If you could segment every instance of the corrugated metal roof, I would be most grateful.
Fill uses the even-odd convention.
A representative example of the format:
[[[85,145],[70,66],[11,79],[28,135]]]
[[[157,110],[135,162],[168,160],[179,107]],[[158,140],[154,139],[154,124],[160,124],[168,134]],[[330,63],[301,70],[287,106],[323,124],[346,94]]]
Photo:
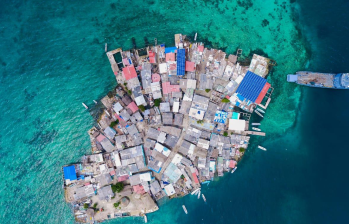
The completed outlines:
[[[184,75],[185,73],[185,49],[178,49],[177,52],[178,52],[177,55],[177,75]]]
[[[248,71],[245,76],[238,88],[236,92],[241,95],[245,98],[255,103],[260,93],[265,85],[267,81],[263,78],[259,76],[252,72]]]
[[[76,173],[74,165],[70,166],[68,166],[63,168],[64,173],[64,177],[67,181],[68,178],[71,182],[72,181],[77,179]]]

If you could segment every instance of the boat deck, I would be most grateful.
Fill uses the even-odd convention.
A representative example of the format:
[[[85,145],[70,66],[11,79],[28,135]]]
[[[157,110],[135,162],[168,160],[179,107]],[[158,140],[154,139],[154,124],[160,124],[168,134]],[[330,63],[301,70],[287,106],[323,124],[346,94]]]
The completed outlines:
[[[334,78],[333,74],[317,73],[303,72],[299,72],[297,73],[298,77],[297,82],[298,84],[309,85],[313,86],[316,85],[331,88],[333,87]]]

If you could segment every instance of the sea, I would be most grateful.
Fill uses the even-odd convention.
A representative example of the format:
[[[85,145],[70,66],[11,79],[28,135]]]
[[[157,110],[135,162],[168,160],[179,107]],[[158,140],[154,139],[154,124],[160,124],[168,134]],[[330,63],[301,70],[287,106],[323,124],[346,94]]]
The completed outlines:
[[[82,101],[94,110],[93,100],[99,100],[117,84],[104,51],[104,44],[108,42],[108,49],[122,48],[129,49],[133,47],[132,37],[138,47],[144,47],[146,42],[154,43],[154,39],[169,46],[173,46],[175,33],[187,34],[190,39],[197,33],[199,41],[204,42],[206,46],[223,50],[233,55],[239,47],[244,51],[241,60],[250,58],[253,53],[264,55],[276,61],[277,65],[270,72],[268,79],[274,89],[271,101],[260,129],[267,133],[266,137],[252,137],[250,146],[234,174],[227,174],[202,187],[202,193],[206,195],[207,203],[192,196],[161,202],[160,210],[148,215],[148,222],[156,224],[177,223],[203,224],[224,223],[349,223],[349,161],[348,131],[349,123],[349,91],[301,87],[286,81],[286,76],[300,70],[307,70],[323,72],[349,72],[349,15],[347,11],[349,2],[344,0],[164,0],[108,0],[82,1],[2,0],[0,4],[0,128],[0,223],[18,224],[75,223],[69,205],[65,203],[62,185],[62,165],[80,161],[80,157],[91,152],[89,138],[87,132],[94,123],[93,116],[81,105]],[[143,218],[130,218],[105,221],[111,224],[126,223],[130,224],[143,223]],[[258,150],[257,145],[263,145],[268,151]],[[183,213],[182,204],[188,209],[188,214]],[[259,117],[253,117],[252,121],[260,121]]]

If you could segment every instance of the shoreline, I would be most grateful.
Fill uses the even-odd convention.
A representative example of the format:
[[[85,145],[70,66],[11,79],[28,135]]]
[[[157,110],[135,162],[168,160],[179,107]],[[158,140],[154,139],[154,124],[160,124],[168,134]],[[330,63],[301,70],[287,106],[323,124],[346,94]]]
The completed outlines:
[[[185,35],[175,34],[175,47],[167,47],[163,44],[128,51],[124,51],[120,48],[106,52],[118,84],[115,89],[101,100],[104,110],[97,121],[97,126],[88,131],[90,137],[92,154],[83,156],[80,163],[63,166],[64,189],[67,203],[72,203],[76,221],[83,222],[101,221],[118,217],[141,216],[158,210],[157,201],[166,196],[170,199],[184,196],[200,188],[202,183],[211,181],[227,172],[235,171],[248,146],[251,135],[266,136],[256,125],[252,126],[249,122],[254,111],[261,120],[270,102],[273,89],[265,79],[275,62],[267,58],[254,54],[248,66],[241,66],[238,60],[243,50],[238,49],[236,55],[228,55],[220,50],[205,48],[202,43],[191,43]]]

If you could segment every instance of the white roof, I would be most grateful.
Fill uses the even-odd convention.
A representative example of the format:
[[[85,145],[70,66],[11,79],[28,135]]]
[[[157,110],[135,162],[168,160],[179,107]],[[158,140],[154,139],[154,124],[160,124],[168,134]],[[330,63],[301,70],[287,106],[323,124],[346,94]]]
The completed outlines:
[[[117,103],[113,105],[113,110],[117,113],[118,113],[123,109],[122,105],[118,102]]]
[[[207,149],[209,148],[209,141],[204,139],[199,139],[198,142],[197,146],[202,148]]]
[[[118,152],[114,152],[113,154],[114,158],[114,162],[116,167],[121,167],[122,165],[120,159],[119,153]]]
[[[244,131],[246,126],[246,122],[245,120],[229,119],[229,130],[240,131]]]
[[[135,97],[135,101],[137,105],[137,106],[145,104],[146,102],[143,95],[138,96],[136,99]]]
[[[178,112],[179,110],[179,104],[181,103],[177,102],[174,102],[173,105],[173,112]]]
[[[198,82],[194,79],[188,79],[187,82],[187,88],[197,89],[196,88],[196,82]]]
[[[167,195],[170,196],[176,193],[172,184],[168,184],[170,185],[166,185],[164,189]]]
[[[179,155],[181,154],[176,153],[176,154],[172,160],[172,163],[176,165],[179,164],[183,157],[184,156]]]
[[[239,85],[243,79],[243,78],[240,74],[235,81],[235,83],[236,81]]]
[[[167,73],[167,63],[161,63],[163,64],[159,64],[159,70],[161,74]]]
[[[203,120],[205,112],[206,111],[196,109],[194,108],[190,108],[189,115],[189,116],[199,120]]]
[[[140,175],[140,178],[141,182],[147,181],[151,181],[151,173],[149,172],[145,173],[138,174]]]
[[[106,164],[101,164],[99,167],[101,173],[108,173],[108,169]]]
[[[156,143],[155,148],[155,150],[161,153],[167,157],[169,156],[171,152],[170,150],[159,143]]]
[[[160,133],[157,139],[158,142],[164,143],[166,139],[166,133],[164,132],[160,132]]]

